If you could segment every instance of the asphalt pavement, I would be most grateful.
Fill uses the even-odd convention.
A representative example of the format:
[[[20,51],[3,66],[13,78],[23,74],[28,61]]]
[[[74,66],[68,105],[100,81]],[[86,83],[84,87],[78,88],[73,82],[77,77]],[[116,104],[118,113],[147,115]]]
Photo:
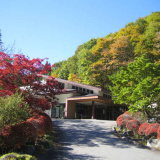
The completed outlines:
[[[114,135],[112,130],[111,128],[116,125],[116,121],[93,120],[80,120],[58,119],[53,119],[53,125],[55,130],[57,130],[60,142],[62,146],[58,148],[57,149],[56,151],[50,150],[47,155],[43,155],[45,156],[41,159],[52,160],[106,160],[160,160],[160,153],[152,150],[135,145],[119,138]]]

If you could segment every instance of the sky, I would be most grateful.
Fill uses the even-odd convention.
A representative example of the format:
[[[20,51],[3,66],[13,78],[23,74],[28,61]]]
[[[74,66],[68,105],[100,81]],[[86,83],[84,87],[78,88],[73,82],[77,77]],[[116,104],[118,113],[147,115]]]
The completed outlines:
[[[0,0],[0,26],[2,37],[4,47],[10,47],[14,44],[15,52],[14,50],[14,54],[21,53],[31,58],[48,58],[48,60],[52,65],[53,63],[65,60],[74,55],[76,50],[78,46],[88,41],[92,38],[97,38],[104,37],[110,33],[113,33],[120,30],[122,28],[129,22],[134,22],[140,17],[144,17],[156,11],[160,11],[160,0]]]

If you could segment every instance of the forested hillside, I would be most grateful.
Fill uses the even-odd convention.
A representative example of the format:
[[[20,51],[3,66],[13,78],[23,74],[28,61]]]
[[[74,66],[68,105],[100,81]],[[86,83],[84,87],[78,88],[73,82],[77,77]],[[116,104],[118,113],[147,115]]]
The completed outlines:
[[[153,13],[143,18],[141,17],[134,22],[127,23],[125,27],[114,33],[110,33],[110,34],[104,37],[95,39],[94,38],[83,44],[79,46],[75,52],[74,56],[70,57],[68,60],[56,63],[52,69],[52,76],[68,80],[85,84],[92,85],[104,88],[108,88],[108,84],[111,84],[109,76],[118,71],[119,71],[120,67],[127,67],[128,63],[133,62],[136,57],[140,57],[145,54],[146,55],[156,63],[160,63],[160,12],[153,12]]]

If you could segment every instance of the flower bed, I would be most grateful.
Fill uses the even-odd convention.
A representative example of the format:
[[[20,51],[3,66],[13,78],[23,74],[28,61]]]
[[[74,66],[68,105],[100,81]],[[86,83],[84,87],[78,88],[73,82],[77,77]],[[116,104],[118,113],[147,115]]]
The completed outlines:
[[[159,142],[156,144],[160,144],[160,124],[158,123],[154,123],[150,124],[146,122],[132,118],[137,116],[131,116],[130,113],[126,112],[125,113],[119,116],[116,121],[117,125],[121,128],[116,128],[116,129],[118,136],[122,137],[126,137],[126,139],[130,141],[134,140],[136,144],[138,141],[138,144],[152,146],[149,142],[153,139],[156,140],[156,138],[158,138],[156,142]],[[125,128],[125,132],[121,129],[124,128]],[[139,114],[137,117],[139,118]],[[156,145],[155,146],[159,146],[157,145]],[[150,139],[151,137],[152,139]]]

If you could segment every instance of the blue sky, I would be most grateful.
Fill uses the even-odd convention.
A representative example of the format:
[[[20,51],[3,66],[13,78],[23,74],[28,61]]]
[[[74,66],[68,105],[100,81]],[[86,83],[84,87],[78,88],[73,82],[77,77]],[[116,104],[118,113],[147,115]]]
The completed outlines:
[[[51,64],[64,60],[66,60],[70,57],[73,56],[78,46],[84,43],[93,38],[103,37],[112,32],[118,31],[126,25],[127,23],[136,21],[140,17],[144,17],[156,11],[160,11],[160,0],[0,0],[0,8],[1,12],[0,17],[0,27],[2,34],[2,40],[5,47],[12,45],[15,41],[15,53],[18,53],[18,51],[31,58],[43,58],[48,57]]]

